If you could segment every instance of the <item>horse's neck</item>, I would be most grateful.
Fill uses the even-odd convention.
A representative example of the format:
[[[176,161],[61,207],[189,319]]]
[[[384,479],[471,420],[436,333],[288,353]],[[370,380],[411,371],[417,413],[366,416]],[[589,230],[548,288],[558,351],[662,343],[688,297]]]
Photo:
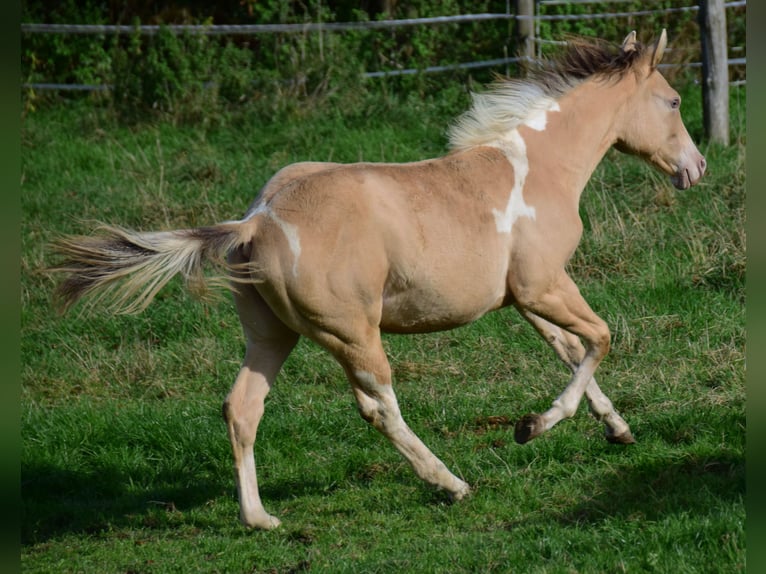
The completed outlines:
[[[526,152],[530,166],[538,165],[550,175],[554,175],[555,182],[562,188],[573,194],[578,202],[581,193],[595,169],[615,140],[615,125],[626,96],[618,83],[588,81],[573,89],[558,100],[558,111],[548,111],[543,130],[523,124],[519,129],[526,145]]]

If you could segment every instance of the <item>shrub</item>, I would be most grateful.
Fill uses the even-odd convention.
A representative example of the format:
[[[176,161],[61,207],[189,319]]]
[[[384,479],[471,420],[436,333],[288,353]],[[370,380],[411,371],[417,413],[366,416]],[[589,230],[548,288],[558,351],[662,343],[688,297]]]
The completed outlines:
[[[492,68],[437,74],[417,74],[364,80],[363,72],[393,72],[498,58],[515,54],[512,21],[498,20],[469,23],[425,25],[378,30],[357,30],[340,32],[310,31],[223,37],[198,34],[177,34],[164,27],[154,36],[141,35],[138,30],[124,36],[24,34],[22,70],[28,82],[111,84],[114,88],[110,102],[117,117],[126,122],[161,116],[176,122],[193,121],[215,122],[240,109],[259,114],[298,113],[324,105],[341,106],[344,112],[360,113],[376,98],[396,98],[413,92],[420,99],[440,94],[446,84],[484,83],[492,78]],[[231,0],[218,3],[168,3],[160,14],[133,4],[112,15],[113,5],[90,0],[55,3],[49,0],[32,0],[24,4],[24,20],[69,23],[116,23],[131,14],[134,22],[283,23],[325,22],[390,18],[397,19],[484,12],[505,13],[506,2],[498,0],[448,0],[438,3],[427,0],[373,3],[387,10],[361,9],[351,0],[257,0]],[[642,38],[653,38],[663,26],[668,29],[673,54],[666,60],[677,63],[699,61],[699,42],[696,12],[687,11],[656,15],[594,20],[541,21],[538,32],[540,39],[560,39],[569,34],[595,36],[618,41],[631,29],[638,29]],[[629,11],[678,6],[678,2],[664,0],[648,4],[640,2],[587,4],[572,3],[538,6],[542,14],[578,14],[590,12]],[[731,45],[744,48],[745,10],[740,8],[728,10]],[[673,81],[677,84],[698,79],[698,69],[683,69]],[[732,79],[743,79],[744,67],[733,68]],[[26,95],[29,110],[36,94],[30,91]],[[540,51],[545,55],[552,45],[540,43]],[[515,73],[511,66],[493,71]]]

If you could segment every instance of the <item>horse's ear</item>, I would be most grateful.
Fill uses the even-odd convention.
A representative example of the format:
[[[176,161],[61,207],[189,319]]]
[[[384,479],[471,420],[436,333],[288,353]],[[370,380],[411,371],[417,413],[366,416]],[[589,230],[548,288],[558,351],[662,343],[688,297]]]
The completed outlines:
[[[655,69],[661,61],[663,57],[667,44],[667,34],[666,29],[663,29],[661,34],[654,47],[654,51],[652,57],[651,68]]]
[[[635,30],[629,33],[624,40],[622,44],[622,51],[626,53],[636,50],[637,38]]]

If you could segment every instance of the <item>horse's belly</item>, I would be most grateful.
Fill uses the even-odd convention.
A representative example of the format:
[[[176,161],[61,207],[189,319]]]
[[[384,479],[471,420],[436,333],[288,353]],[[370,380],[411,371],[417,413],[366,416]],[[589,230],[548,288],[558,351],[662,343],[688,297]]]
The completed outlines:
[[[381,329],[386,332],[399,333],[423,333],[450,329],[473,322],[488,312],[503,306],[507,298],[505,289],[478,288],[474,286],[463,290],[434,290],[419,288],[412,288],[405,291],[384,295],[381,322]]]

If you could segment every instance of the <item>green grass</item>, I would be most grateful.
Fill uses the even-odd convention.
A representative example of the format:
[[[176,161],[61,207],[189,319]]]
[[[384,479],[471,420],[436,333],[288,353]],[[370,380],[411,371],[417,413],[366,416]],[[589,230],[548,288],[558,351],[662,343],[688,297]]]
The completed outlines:
[[[458,330],[422,336],[385,338],[403,414],[425,443],[476,490],[471,498],[454,505],[419,481],[396,451],[359,417],[340,368],[319,348],[303,340],[291,357],[269,398],[256,449],[265,507],[283,520],[283,528],[268,533],[240,527],[229,448],[219,409],[241,361],[244,343],[229,295],[198,303],[173,282],[141,317],[113,317],[100,313],[57,316],[50,303],[53,281],[39,270],[51,261],[47,243],[58,234],[85,231],[93,218],[145,229],[198,225],[239,216],[263,183],[280,166],[301,159],[344,161],[407,161],[442,154],[446,124],[465,100],[440,102],[407,100],[363,117],[317,113],[265,122],[252,117],[208,130],[167,125],[115,126],[95,111],[76,105],[40,111],[25,118],[22,136],[22,566],[25,572],[690,572],[733,572],[745,570],[744,499],[744,130],[733,111],[734,144],[728,148],[703,146],[710,168],[702,184],[686,192],[674,192],[663,178],[634,159],[611,152],[590,183],[580,206],[587,232],[570,268],[586,298],[613,330],[613,349],[597,373],[602,387],[631,425],[638,443],[628,447],[609,445],[586,409],[527,446],[513,443],[513,421],[523,413],[545,409],[567,382],[567,372],[530,327],[509,309]],[[691,132],[700,135],[699,103],[691,94],[684,104]]]

